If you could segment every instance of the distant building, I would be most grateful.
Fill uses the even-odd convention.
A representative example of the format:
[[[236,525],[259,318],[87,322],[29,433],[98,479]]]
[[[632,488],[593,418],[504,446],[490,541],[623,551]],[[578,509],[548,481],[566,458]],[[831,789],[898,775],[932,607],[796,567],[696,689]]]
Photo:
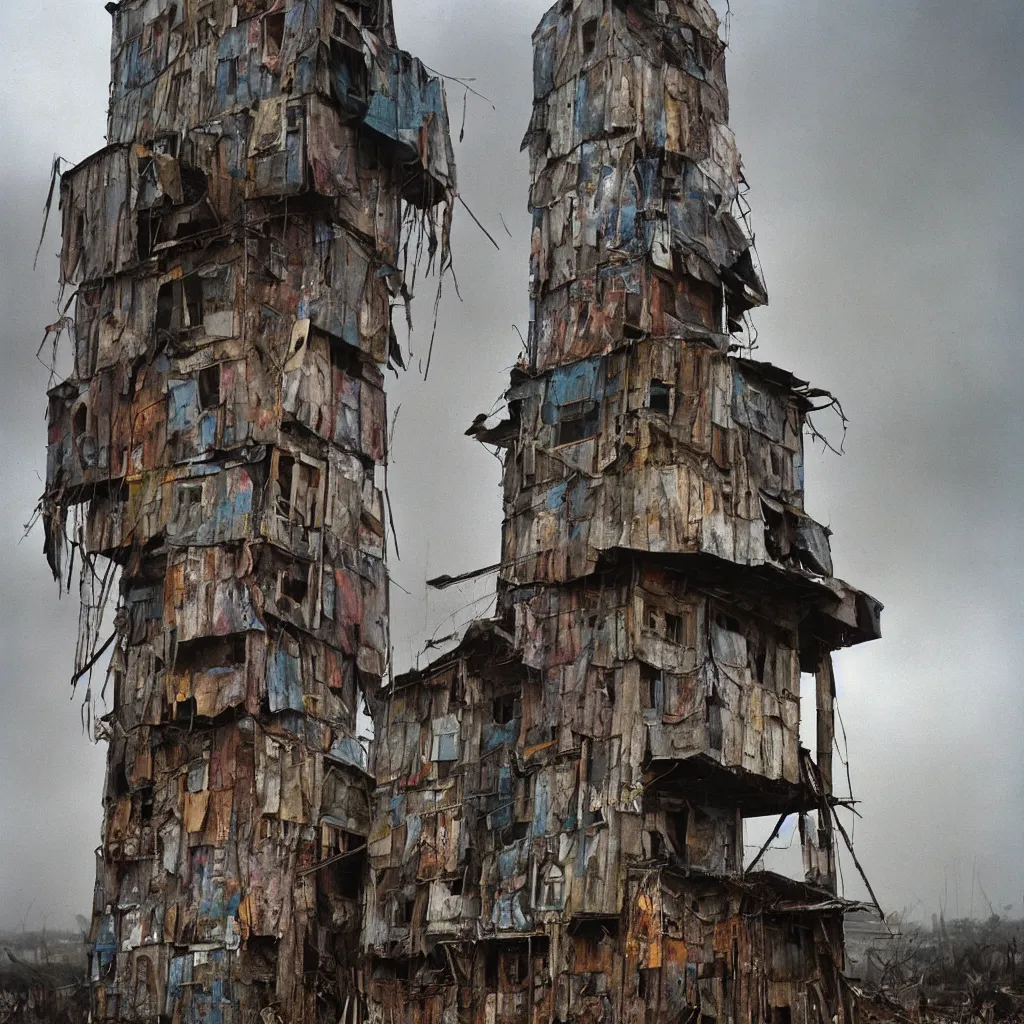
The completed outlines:
[[[847,954],[847,976],[860,986],[869,989],[877,987],[883,980],[882,975],[887,965],[891,964],[898,951],[901,937],[898,924],[881,920],[876,912],[861,910],[846,914],[844,926]],[[891,977],[890,982],[897,980]]]

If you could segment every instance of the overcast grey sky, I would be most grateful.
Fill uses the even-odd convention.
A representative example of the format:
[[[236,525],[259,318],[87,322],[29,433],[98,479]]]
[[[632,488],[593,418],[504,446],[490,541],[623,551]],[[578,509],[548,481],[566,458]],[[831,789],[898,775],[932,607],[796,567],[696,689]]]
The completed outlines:
[[[856,825],[857,851],[887,909],[988,913],[987,899],[1024,917],[1024,702],[1021,698],[1022,350],[1024,103],[1019,57],[1024,36],[1024,4],[1011,0],[732,0],[730,76],[735,127],[752,189],[753,223],[773,305],[757,315],[762,358],[787,367],[840,395],[851,421],[845,457],[814,456],[808,464],[808,510],[833,527],[837,573],[886,602],[884,641],[838,655],[839,698],[863,820]],[[0,925],[69,924],[89,907],[99,826],[103,752],[86,742],[67,683],[74,644],[75,604],[49,584],[39,533],[18,544],[43,481],[46,372],[34,359],[44,325],[54,320],[57,236],[51,229],[37,273],[31,271],[52,154],[78,161],[103,144],[110,24],[101,0],[37,0],[0,5],[0,34],[7,56],[0,98],[5,145],[0,152],[0,290],[3,361],[0,365],[0,534],[6,571],[0,581],[3,708],[0,725]],[[471,78],[497,109],[469,96],[466,142],[457,148],[461,193],[502,245],[497,253],[463,213],[457,216],[455,254],[463,302],[447,287],[429,381],[411,373],[391,389],[391,409],[400,404],[391,481],[402,558],[394,567],[393,631],[400,666],[412,664],[430,636],[444,636],[486,610],[493,581],[427,596],[424,579],[490,564],[499,558],[498,464],[462,432],[502,391],[526,326],[527,170],[519,151],[532,95],[530,35],[548,0],[394,0],[401,43],[441,72]],[[422,288],[414,346],[425,355],[431,302]],[[463,91],[452,84],[448,102],[458,125]]]

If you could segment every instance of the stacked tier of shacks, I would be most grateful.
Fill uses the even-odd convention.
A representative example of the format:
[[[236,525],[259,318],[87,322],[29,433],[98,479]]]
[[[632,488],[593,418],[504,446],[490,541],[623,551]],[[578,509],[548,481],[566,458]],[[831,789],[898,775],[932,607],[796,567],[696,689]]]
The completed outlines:
[[[845,1024],[855,1011],[843,974],[843,900],[837,895],[833,841],[833,650],[879,637],[881,605],[833,577],[828,531],[804,513],[804,435],[817,393],[790,373],[741,356],[747,312],[767,301],[739,212],[743,177],[728,115],[723,45],[716,16],[705,0],[562,0],[543,19],[535,35],[535,111],[526,139],[532,171],[531,325],[526,353],[513,374],[506,421],[477,435],[504,449],[504,531],[496,617],[473,625],[456,651],[400,679],[378,721],[371,768],[377,778],[363,942],[375,965],[369,984],[374,1021],[491,1024],[558,1022]],[[744,868],[744,819],[798,814],[808,874],[799,881]],[[816,675],[816,757],[800,744],[801,673]]]
[[[108,145],[62,177],[62,282],[73,294],[73,373],[50,393],[45,550],[59,579],[84,564],[80,675],[110,651],[107,781],[92,934],[93,1019],[184,1024],[365,1021],[359,938],[372,788],[358,721],[364,698],[374,703],[389,668],[384,478],[386,426],[383,368],[401,360],[392,311],[410,299],[402,271],[419,241],[430,253],[447,252],[454,169],[442,84],[395,44],[390,0],[124,0],[106,5],[114,21]],[[97,643],[97,613],[110,590],[120,596],[111,645]]]

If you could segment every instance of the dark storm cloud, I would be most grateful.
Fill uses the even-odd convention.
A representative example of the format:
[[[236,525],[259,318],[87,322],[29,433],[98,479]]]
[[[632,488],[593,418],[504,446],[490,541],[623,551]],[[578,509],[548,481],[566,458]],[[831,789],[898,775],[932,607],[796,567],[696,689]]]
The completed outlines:
[[[773,304],[757,316],[761,355],[839,393],[851,421],[845,457],[814,456],[807,467],[810,511],[833,527],[837,572],[886,601],[885,641],[838,656],[840,705],[847,728],[855,793],[864,802],[856,833],[859,854],[887,905],[937,909],[948,878],[948,912],[968,912],[975,869],[993,903],[1023,909],[1019,851],[1024,839],[1024,705],[1016,691],[1022,652],[1020,613],[1022,299],[1022,91],[1017,57],[1024,32],[1024,8],[1015,2],[733,0],[730,64],[734,124],[751,183],[754,224]],[[5,492],[0,496],[7,574],[0,585],[5,707],[0,722],[0,768],[7,783],[0,798],[0,925],[10,924],[38,892],[37,909],[65,920],[88,904],[99,819],[100,755],[83,741],[66,683],[73,647],[74,607],[56,601],[35,538],[15,546],[41,483],[45,373],[33,360],[42,325],[53,320],[53,260],[29,273],[51,152],[77,159],[102,145],[109,23],[99,1],[54,0],[0,11],[0,31],[12,60],[2,88],[5,149],[0,153],[4,362],[0,376]],[[444,636],[486,610],[494,580],[428,595],[422,580],[496,562],[501,514],[497,463],[462,431],[500,395],[526,329],[527,169],[518,147],[530,113],[531,33],[547,2],[394,0],[401,41],[442,73],[466,78],[498,108],[469,95],[465,143],[458,147],[460,192],[502,247],[499,253],[460,209],[454,251],[461,297],[447,280],[429,380],[412,373],[390,383],[390,409],[399,408],[390,485],[402,557],[394,566],[393,627],[398,666],[413,664],[430,636]],[[433,282],[419,283],[415,307],[414,364],[425,359],[432,319]],[[447,95],[456,130],[462,119],[463,89],[451,81]]]

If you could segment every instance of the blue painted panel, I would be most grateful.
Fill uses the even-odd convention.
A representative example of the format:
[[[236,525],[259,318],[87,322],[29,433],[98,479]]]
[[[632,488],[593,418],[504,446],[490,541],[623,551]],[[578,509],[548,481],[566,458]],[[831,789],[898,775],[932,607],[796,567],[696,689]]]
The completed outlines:
[[[482,744],[482,753],[489,753],[503,746],[514,745],[518,739],[519,731],[519,720],[515,720],[504,725],[490,724],[483,729]]]
[[[392,797],[390,806],[391,816],[391,824],[393,828],[398,828],[405,819],[405,814],[406,796],[403,794]]]
[[[557,368],[551,374],[547,397],[548,401],[559,407],[572,403],[588,400],[596,400],[600,398],[604,374],[604,357],[595,357]]]
[[[562,482],[551,487],[547,493],[545,504],[548,511],[556,511],[562,507],[566,501],[567,487],[567,482]]]
[[[335,741],[326,756],[341,763],[353,765],[363,769],[367,768],[367,757],[366,752],[361,743],[354,737],[344,736]]]
[[[376,63],[373,68],[372,93],[364,120],[365,126],[409,148],[411,157],[418,158],[420,133],[430,120],[444,118],[443,94],[440,80],[429,76],[420,61],[401,51],[396,50],[381,58],[388,63],[387,72],[382,72]]]
[[[168,430],[171,434],[188,432],[195,424],[199,414],[198,393],[198,386],[196,380],[187,380],[171,385],[169,392]]]
[[[542,772],[536,776],[534,802],[534,815],[532,827],[532,835],[537,838],[546,834],[551,798],[549,777]]]
[[[301,674],[301,659],[290,655],[283,647],[279,647],[268,661],[267,674],[267,685],[270,710],[274,713],[286,710],[292,710],[300,712],[304,710]]]
[[[551,33],[547,35],[537,35],[534,53],[534,93],[536,97],[545,96],[554,89],[555,77],[555,34]],[[543,33],[546,27],[543,21],[538,32]]]

